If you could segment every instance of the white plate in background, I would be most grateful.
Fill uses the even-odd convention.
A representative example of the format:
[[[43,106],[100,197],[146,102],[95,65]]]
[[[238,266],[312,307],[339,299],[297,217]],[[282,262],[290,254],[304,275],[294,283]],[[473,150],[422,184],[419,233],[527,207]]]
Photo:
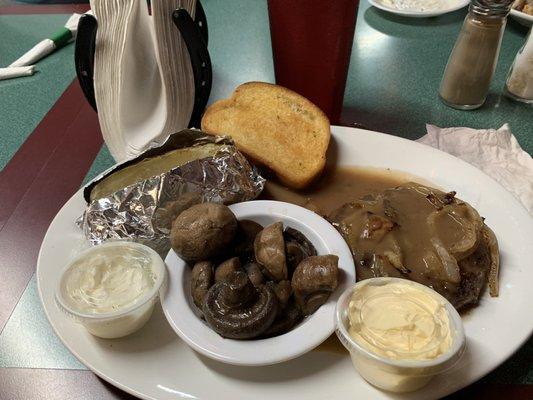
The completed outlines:
[[[382,10],[399,15],[406,17],[422,18],[427,17],[432,17],[437,16],[458,10],[468,5],[470,1],[468,0],[440,0],[443,4],[442,8],[436,9],[431,9],[423,11],[418,11],[407,9],[402,9],[394,7],[394,5],[390,5],[386,0],[368,0],[370,4]]]
[[[54,288],[61,271],[72,252],[84,239],[75,222],[86,206],[81,191],[75,194],[60,211],[51,224],[42,244],[37,265],[37,277],[39,292],[47,317],[58,336],[77,358],[103,379],[133,395],[146,399],[165,399],[190,398],[232,400],[240,399],[279,400],[299,398],[314,399],[336,398],[341,399],[414,399],[427,400],[441,398],[474,382],[501,364],[527,340],[533,331],[533,316],[531,312],[533,272],[531,261],[533,257],[533,219],[511,194],[484,173],[469,164],[445,153],[419,143],[375,132],[343,127],[332,127],[332,139],[338,165],[390,168],[419,176],[446,190],[456,190],[459,198],[466,200],[479,211],[498,238],[501,254],[500,297],[491,299],[487,290],[477,307],[463,317],[467,341],[466,353],[456,367],[435,379],[425,388],[410,394],[392,395],[374,388],[357,375],[347,353],[312,351],[291,361],[265,367],[245,367],[223,364],[196,353],[177,336],[168,323],[159,306],[145,328],[123,339],[105,340],[93,337],[59,310],[54,302]]]

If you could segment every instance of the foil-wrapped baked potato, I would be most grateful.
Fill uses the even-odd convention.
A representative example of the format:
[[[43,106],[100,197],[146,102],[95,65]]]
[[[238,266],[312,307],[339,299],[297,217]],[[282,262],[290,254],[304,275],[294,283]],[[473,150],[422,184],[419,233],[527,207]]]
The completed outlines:
[[[102,174],[84,188],[84,197],[88,204],[81,223],[86,238],[95,245],[110,239],[130,239],[149,245],[163,255],[169,248],[169,236],[172,222],[179,213],[194,204],[208,202],[227,204],[251,200],[257,197],[263,189],[265,181],[228,138],[209,136],[198,130],[185,130],[172,135],[163,145],[148,150],[140,156],[112,168]]]

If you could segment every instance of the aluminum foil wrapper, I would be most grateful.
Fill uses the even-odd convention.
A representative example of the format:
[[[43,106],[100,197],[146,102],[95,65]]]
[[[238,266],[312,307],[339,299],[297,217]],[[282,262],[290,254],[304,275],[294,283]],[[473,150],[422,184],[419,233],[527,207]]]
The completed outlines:
[[[128,239],[148,245],[164,256],[170,247],[169,235],[173,219],[182,211],[192,205],[203,202],[212,202],[228,204],[256,199],[263,189],[265,180],[238,150],[228,138],[210,136],[196,130],[186,130],[173,135],[159,148],[150,149],[143,155],[105,172],[88,185],[84,192],[88,205],[84,214],[78,222],[82,227],[85,237],[93,244],[99,244],[111,239]],[[217,143],[223,144],[214,156],[195,160],[164,173],[138,182],[122,189],[109,196],[89,201],[91,189],[100,181],[117,169],[123,168],[145,157],[160,154],[172,149],[196,146],[206,143]]]

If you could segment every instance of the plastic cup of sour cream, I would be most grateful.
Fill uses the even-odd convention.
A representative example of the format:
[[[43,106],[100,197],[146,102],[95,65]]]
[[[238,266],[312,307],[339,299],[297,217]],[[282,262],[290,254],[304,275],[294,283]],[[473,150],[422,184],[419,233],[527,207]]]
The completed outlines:
[[[91,334],[103,338],[119,338],[130,334],[141,328],[149,319],[159,296],[159,291],[166,278],[166,266],[159,254],[149,247],[138,243],[123,241],[114,241],[92,247],[79,253],[64,269],[56,288],[56,303],[61,310],[86,328]]]
[[[337,303],[335,315],[337,336],[349,352],[355,368],[363,378],[373,385],[381,389],[393,392],[410,392],[425,386],[433,377],[450,369],[458,362],[464,352],[466,342],[464,330],[460,316],[452,305],[442,296],[428,287],[406,279],[384,277],[368,279],[358,282],[340,296]]]

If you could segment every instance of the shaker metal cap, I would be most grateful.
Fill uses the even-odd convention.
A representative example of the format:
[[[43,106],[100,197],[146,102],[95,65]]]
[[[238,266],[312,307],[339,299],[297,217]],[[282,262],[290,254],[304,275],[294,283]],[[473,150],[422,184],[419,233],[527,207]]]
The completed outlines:
[[[475,14],[490,17],[504,17],[509,14],[512,5],[515,0],[472,0],[470,5],[469,10]]]

